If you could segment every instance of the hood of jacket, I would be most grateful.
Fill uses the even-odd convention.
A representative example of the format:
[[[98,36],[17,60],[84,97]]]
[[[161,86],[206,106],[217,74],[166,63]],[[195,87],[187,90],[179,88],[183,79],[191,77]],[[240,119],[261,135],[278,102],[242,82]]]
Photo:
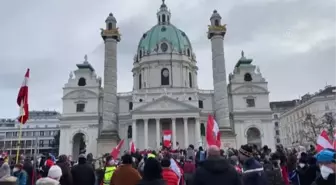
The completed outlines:
[[[59,181],[52,179],[48,177],[44,178],[42,178],[38,180],[37,179],[36,185],[58,185],[60,184]]]
[[[226,171],[230,168],[232,168],[232,167],[224,158],[220,157],[209,157],[209,158],[202,162],[201,166],[206,170],[209,171],[213,173],[222,173]]]

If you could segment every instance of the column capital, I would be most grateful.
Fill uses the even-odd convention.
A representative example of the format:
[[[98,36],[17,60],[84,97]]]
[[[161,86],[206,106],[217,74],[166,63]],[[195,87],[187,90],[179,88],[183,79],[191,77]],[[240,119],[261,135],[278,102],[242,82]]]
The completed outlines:
[[[183,120],[188,120],[188,117],[183,117]]]
[[[198,117],[194,117],[195,119],[195,121],[200,121],[200,118]]]
[[[156,121],[160,121],[161,118],[155,118]]]
[[[172,121],[176,121],[176,118],[175,117],[171,117],[171,119]]]
[[[147,119],[143,119],[144,122],[148,122],[149,119],[145,118]]]
[[[137,119],[133,119],[132,122],[132,123],[136,123]]]

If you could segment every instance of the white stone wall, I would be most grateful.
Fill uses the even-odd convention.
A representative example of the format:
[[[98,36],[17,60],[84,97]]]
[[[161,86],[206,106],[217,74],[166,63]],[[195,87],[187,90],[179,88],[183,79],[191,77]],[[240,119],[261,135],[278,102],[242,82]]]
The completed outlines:
[[[303,124],[307,114],[311,114],[316,116],[316,118],[321,119],[325,113],[330,112],[335,112],[336,106],[335,100],[336,96],[334,94],[329,96],[323,96],[315,97],[291,109],[284,113],[280,117],[280,127],[281,141],[284,146],[288,147],[292,147],[295,145],[302,144],[303,137],[299,134],[300,130],[304,129]]]

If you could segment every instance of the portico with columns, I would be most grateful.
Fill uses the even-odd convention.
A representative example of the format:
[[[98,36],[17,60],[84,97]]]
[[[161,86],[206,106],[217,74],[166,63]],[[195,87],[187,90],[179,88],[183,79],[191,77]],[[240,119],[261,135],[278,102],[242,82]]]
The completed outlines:
[[[161,148],[160,144],[162,144],[163,130],[172,130],[172,140],[173,148],[176,148],[176,142],[178,142],[181,147],[188,147],[189,144],[194,144],[192,145],[198,146],[201,141],[200,124],[200,111],[198,107],[177,100],[165,95],[164,95],[155,101],[145,104],[136,108],[132,111],[132,140],[136,143],[137,148],[142,149],[157,149]]]
[[[181,146],[186,148],[191,144],[197,145],[201,139],[200,130],[200,126],[199,117],[173,117],[169,118],[163,117],[158,117],[152,116],[152,118],[141,118],[132,120],[132,127],[133,131],[132,140],[136,143],[137,148],[144,149],[157,149],[161,148],[162,139],[163,135],[163,130],[172,130],[172,140],[173,148],[176,148],[176,142],[178,142]]]

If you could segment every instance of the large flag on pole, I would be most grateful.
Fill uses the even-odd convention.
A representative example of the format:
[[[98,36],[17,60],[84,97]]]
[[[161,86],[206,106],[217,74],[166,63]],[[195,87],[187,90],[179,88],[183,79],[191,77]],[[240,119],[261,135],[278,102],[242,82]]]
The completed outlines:
[[[28,99],[28,83],[30,70],[28,68],[25,75],[23,83],[19,91],[17,98],[17,103],[20,107],[20,114],[18,118],[18,120],[21,124],[25,124],[29,117]]]
[[[111,153],[111,155],[115,160],[119,155],[120,151],[124,143],[124,139],[122,139],[115,148],[114,147]]]
[[[215,145],[219,147],[221,146],[220,134],[218,125],[213,116],[211,115],[208,116],[206,132],[206,137],[207,145],[209,146],[211,145]]]
[[[135,143],[132,141],[130,143],[130,151],[131,153],[135,153],[136,151]]]
[[[333,147],[328,137],[328,134],[324,129],[319,136],[318,135],[317,142],[316,151],[319,152],[323,150],[324,149],[328,149],[326,148],[332,149]]]
[[[172,135],[172,131],[170,130],[164,130],[163,133],[163,146],[168,147],[166,148],[170,148],[172,145],[171,141]]]

